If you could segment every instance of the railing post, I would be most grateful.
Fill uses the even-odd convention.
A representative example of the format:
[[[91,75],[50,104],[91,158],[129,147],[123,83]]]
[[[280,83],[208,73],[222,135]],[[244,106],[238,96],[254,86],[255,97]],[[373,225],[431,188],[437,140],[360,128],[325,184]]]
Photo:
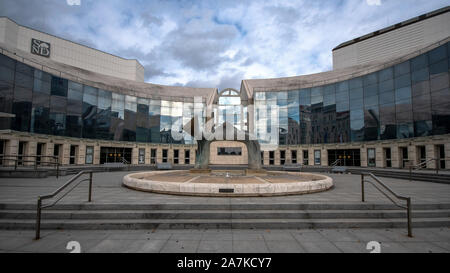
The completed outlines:
[[[410,196],[407,200],[407,213],[408,229],[408,237],[413,237],[412,234],[412,230],[411,215],[412,217],[411,212],[411,200]]]
[[[18,161],[18,157],[14,160],[15,164],[14,170],[17,170]]]
[[[60,160],[56,159],[56,178],[59,179],[59,161]]]
[[[36,233],[35,240],[39,240],[40,238],[40,231],[41,217],[41,213],[42,201],[40,197],[38,197],[37,206],[36,226]]]
[[[89,197],[88,202],[91,202],[92,200],[92,189],[93,177],[93,173],[92,170],[89,174]]]
[[[364,175],[365,174],[361,173],[361,181],[362,197],[362,202],[365,202],[365,198],[364,187]]]

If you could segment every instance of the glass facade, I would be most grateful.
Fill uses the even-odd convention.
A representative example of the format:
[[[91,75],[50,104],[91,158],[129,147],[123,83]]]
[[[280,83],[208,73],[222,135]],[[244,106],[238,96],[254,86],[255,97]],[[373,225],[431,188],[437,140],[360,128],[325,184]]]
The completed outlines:
[[[367,75],[328,85],[293,90],[268,92],[255,90],[254,97],[254,112],[255,135],[262,144],[273,143],[284,145],[340,143],[408,138],[450,133],[450,100],[449,77],[450,47],[448,43],[404,62]],[[0,129],[82,138],[153,143],[195,144],[193,138],[183,131],[183,126],[190,122],[195,113],[202,113],[202,124],[205,119],[205,105],[185,101],[181,98],[165,99],[151,99],[121,94],[88,86],[49,74],[0,54],[0,112],[16,114],[14,118],[0,118]],[[215,119],[220,123],[228,120],[240,130],[247,130],[247,108],[240,105],[239,93],[228,91],[219,101],[219,106],[215,111]]]
[[[39,70],[0,54],[0,112],[16,114],[15,118],[0,118],[0,129],[9,129],[17,131],[81,138],[122,141],[135,141],[139,142],[193,144],[193,138],[182,130],[184,124],[189,123],[194,116],[194,102],[175,101],[183,98],[179,98],[169,101],[165,100],[142,98],[113,92],[96,88],[61,78]],[[204,108],[204,103],[198,107]]]
[[[450,46],[448,42],[435,49],[399,64],[367,75],[329,85],[315,87],[296,90],[265,92],[255,91],[255,134],[262,143],[275,143],[280,145],[291,144],[308,144],[339,143],[406,138],[444,134],[450,133],[450,99],[449,78]],[[279,132],[274,142],[273,138],[271,119],[277,119],[279,123]]]

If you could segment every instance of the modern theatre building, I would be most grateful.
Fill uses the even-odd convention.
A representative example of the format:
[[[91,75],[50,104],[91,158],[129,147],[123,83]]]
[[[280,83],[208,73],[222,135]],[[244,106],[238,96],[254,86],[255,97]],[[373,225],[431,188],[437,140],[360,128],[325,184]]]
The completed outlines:
[[[7,18],[0,18],[0,160],[2,165],[16,164],[12,161],[1,161],[2,157],[57,156],[63,165],[95,165],[115,162],[150,165],[159,162],[169,162],[175,165],[195,164],[196,142],[193,136],[182,130],[197,113],[205,123],[211,115],[217,125],[230,121],[237,129],[254,135],[261,145],[263,166],[276,166],[292,163],[327,166],[337,163],[348,166],[400,168],[425,162],[427,168],[450,168],[450,6],[432,12],[346,42],[333,49],[333,70],[316,74],[284,78],[242,80],[241,90],[226,89],[220,92],[215,88],[194,88],[144,83],[144,68],[138,61],[125,59],[19,25]],[[243,143],[231,141],[215,141],[210,148],[211,164],[247,164],[248,152]]]

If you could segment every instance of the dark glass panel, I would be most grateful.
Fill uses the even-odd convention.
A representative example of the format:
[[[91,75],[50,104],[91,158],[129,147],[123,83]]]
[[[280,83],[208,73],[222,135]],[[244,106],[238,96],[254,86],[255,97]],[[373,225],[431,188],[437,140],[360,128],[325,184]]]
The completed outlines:
[[[394,90],[390,90],[392,91],[381,93],[380,93],[379,97],[379,101],[380,105],[387,104],[394,104],[395,102],[395,94]]]
[[[378,93],[378,85],[371,85],[369,86],[365,86],[364,89],[364,97],[369,97],[376,96]]]
[[[363,82],[365,87],[366,86],[373,85],[378,83],[378,80],[377,73],[373,73],[366,75],[363,77]]]
[[[0,66],[6,67],[10,69],[15,70],[15,65],[16,61],[2,54],[0,54]]]
[[[123,139],[123,132],[125,124],[124,123],[124,118],[125,100],[125,96],[120,94],[114,93],[112,93],[112,100],[111,121],[111,128],[110,130],[113,135],[113,140],[114,140],[118,141]]]
[[[362,89],[363,85],[363,82],[361,77],[357,77],[359,78],[354,78],[349,80],[349,89],[355,89],[357,88]],[[349,92],[351,93],[354,91]]]
[[[395,139],[396,137],[397,132],[396,125],[396,116],[395,105],[393,104],[387,104],[383,105],[380,105],[380,139],[384,140],[391,139]]]
[[[401,63],[394,66],[394,73],[395,77],[401,76],[402,75],[410,73],[410,65],[409,61],[408,61]]]
[[[65,135],[66,121],[66,115],[63,113],[50,113],[49,118],[49,130],[52,135],[56,135],[63,136]]]
[[[421,120],[419,121],[414,121],[414,135],[415,137],[419,137],[428,136],[432,134],[432,121],[430,120]],[[431,112],[430,115],[431,117]]]
[[[363,141],[364,139],[364,119],[355,119],[357,120],[352,120],[350,121],[351,133],[351,141],[356,141],[354,142]]]
[[[434,64],[431,64],[429,68],[430,74],[431,75],[447,72],[448,72],[449,67],[448,66],[448,59],[447,59],[440,61]]]
[[[341,92],[349,89],[349,86],[348,81],[343,81],[336,84],[336,92]]]
[[[362,98],[360,99],[350,100],[349,104],[350,106],[351,111],[353,109],[362,109],[363,107],[363,100]]]
[[[66,136],[73,137],[82,137],[82,120],[81,116],[75,115],[77,116],[67,115],[66,118]]]
[[[415,71],[412,72],[411,77],[412,83],[416,83],[418,82],[425,81],[429,80],[429,72],[428,67],[425,67],[425,68]]]
[[[412,85],[411,84],[411,78],[410,74],[406,74],[395,78],[395,89],[400,88],[408,86]]]
[[[424,81],[412,85],[412,96],[418,96],[431,93],[430,92],[430,86],[429,81]]]
[[[11,113],[12,113],[12,106],[14,94],[13,88],[13,84],[11,83],[0,81],[0,112]]]
[[[411,69],[412,71],[416,71],[421,70],[428,67],[428,59],[427,54],[423,54],[411,59]]]
[[[363,97],[363,88],[356,88],[358,89],[353,89],[349,91],[349,97],[350,101],[352,101],[358,99],[362,99]]]
[[[32,90],[33,88],[33,75],[21,73],[16,70],[15,77],[15,86],[19,86],[24,88]]]
[[[387,68],[380,71],[378,73],[379,82],[381,83],[381,82],[393,79],[393,68],[391,67],[389,68]]]
[[[406,138],[410,138],[414,136],[414,127],[412,122],[408,123],[401,123],[397,124],[397,138],[401,139]]]
[[[112,98],[112,94],[111,92],[99,89],[98,92],[98,105],[97,109],[96,128],[96,138],[99,139],[112,140],[114,135],[110,132],[111,124],[111,116]]]
[[[45,72],[36,69],[34,73],[34,79],[33,92],[43,93],[49,95],[51,90],[51,75]]]
[[[0,81],[11,83],[15,82],[14,81],[14,70],[6,67],[0,66]]]
[[[67,97],[68,84],[68,80],[53,76],[52,75],[51,88],[51,95],[54,95],[63,97]]]
[[[380,122],[378,106],[372,106],[374,107],[367,108],[365,109],[364,114],[364,140],[369,141],[374,140],[378,140],[379,138],[379,132]]]
[[[395,96],[396,104],[402,103],[405,100],[410,100],[411,96],[411,87],[404,87],[395,90]]]
[[[95,139],[96,135],[96,121],[95,123],[97,112],[97,89],[89,86],[84,86],[83,99],[83,111],[82,115],[83,123],[83,138],[88,138]]]
[[[299,104],[302,105],[307,105],[305,106],[311,105],[311,89],[301,89],[299,93]]]
[[[58,96],[50,96],[50,109],[51,113],[66,113],[67,105],[67,98]]]
[[[381,93],[393,90],[394,88],[394,80],[392,79],[385,81],[379,83],[379,93]]]
[[[441,45],[443,46],[439,46],[439,47],[432,50],[428,53],[430,65],[438,62],[447,58],[447,50],[446,45]]]
[[[133,96],[126,95],[125,98],[125,107],[124,118],[125,124],[123,140],[126,141],[135,141],[136,139],[136,126],[137,104],[137,98]]]
[[[431,77],[430,82],[430,88],[431,92],[435,92],[434,91],[443,89],[449,87],[449,73],[443,73],[441,74],[435,75]]]
[[[418,96],[414,96],[412,97],[413,107],[415,113],[418,112],[418,109],[426,108],[430,108],[431,106],[431,98],[429,93],[427,94],[420,95]]]
[[[373,96],[364,98],[364,105],[367,109],[367,107],[375,106],[379,104],[379,99],[377,95]]]

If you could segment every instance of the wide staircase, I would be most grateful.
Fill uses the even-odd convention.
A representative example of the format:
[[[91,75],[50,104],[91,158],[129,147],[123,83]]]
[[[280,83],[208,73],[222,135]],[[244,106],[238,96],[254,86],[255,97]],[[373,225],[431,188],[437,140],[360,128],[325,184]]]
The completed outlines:
[[[348,228],[407,228],[406,212],[391,204],[372,204],[366,203],[344,204],[307,204],[277,203],[267,204],[257,203],[255,204],[164,204],[160,205],[144,204],[84,204],[80,205],[60,204],[42,211],[41,229],[103,230],[114,229],[182,229],[186,228],[199,229],[219,228],[224,229],[261,229]],[[36,206],[23,204],[0,204],[0,229],[34,229],[36,224]],[[425,227],[450,227],[450,203],[448,204],[417,204],[412,206],[412,228]]]

